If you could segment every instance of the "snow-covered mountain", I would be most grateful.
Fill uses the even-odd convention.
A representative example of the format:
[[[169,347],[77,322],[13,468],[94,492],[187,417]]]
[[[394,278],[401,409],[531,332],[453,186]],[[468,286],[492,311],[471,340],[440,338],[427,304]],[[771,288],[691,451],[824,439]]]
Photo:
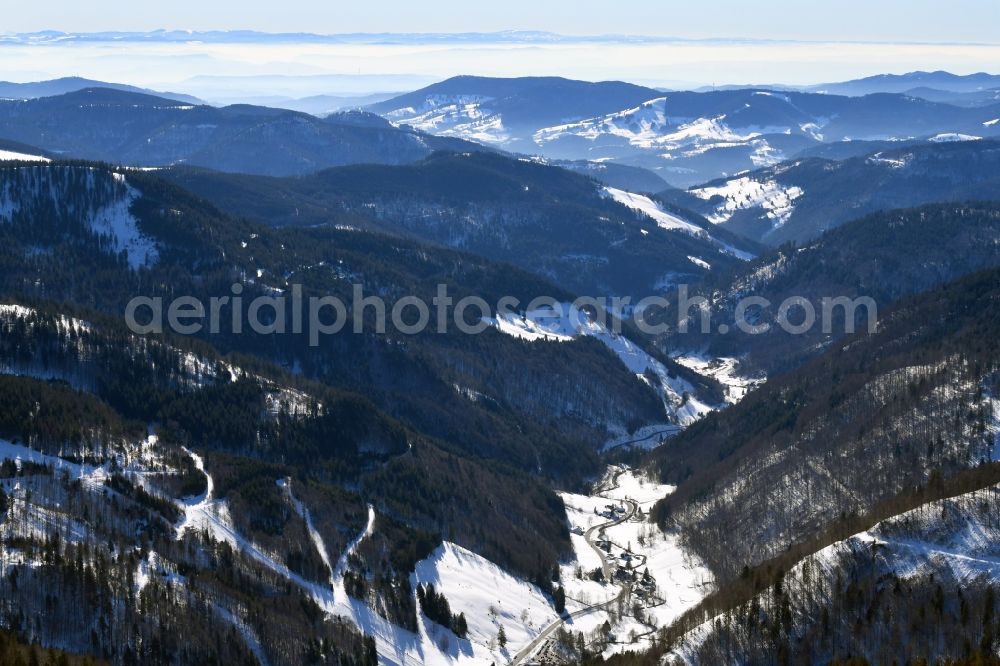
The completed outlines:
[[[967,135],[938,134],[926,142],[905,144],[895,148],[891,142],[868,153],[840,160],[813,158],[797,159],[747,173],[694,186],[686,191],[666,190],[661,193],[662,198],[700,213],[713,223],[742,235],[775,245],[791,240],[802,243],[813,239],[824,231],[877,210],[906,207],[937,201],[988,200],[995,197],[996,183],[1000,176],[1000,142]]]
[[[407,124],[430,133],[472,139],[511,148],[530,146],[531,133],[541,127],[601,115],[632,106],[659,95],[656,90],[622,82],[583,82],[554,77],[529,77],[508,79],[467,76],[459,76],[367,107],[398,124]]]
[[[760,585],[757,591],[719,609],[691,617],[683,629],[678,628],[665,657],[668,663],[695,666],[717,664],[724,654],[740,653],[750,663],[762,663],[778,650],[811,661],[825,661],[845,654],[858,655],[875,663],[881,654],[903,659],[929,654],[944,660],[966,652],[989,656],[995,651],[991,620],[997,609],[994,589],[1000,581],[1000,558],[996,517],[999,490],[995,469],[975,481],[932,491],[928,495],[959,493],[952,497],[921,502],[919,496],[903,503],[889,517],[810,553],[772,579],[772,586]],[[740,606],[760,610],[756,623],[732,621],[741,614]],[[851,631],[835,631],[837,626],[851,626]],[[785,630],[772,632],[768,628],[778,625]]]
[[[1000,114],[996,107],[962,108],[899,94],[875,94],[862,97],[751,88],[700,92],[665,92],[623,84],[574,82],[561,79],[486,79],[475,77],[458,77],[369,107],[397,124],[408,124],[431,133],[482,142],[514,151],[562,159],[616,162],[651,169],[672,185],[686,186],[746,170],[772,165],[819,144],[852,140],[889,139],[898,140],[952,133],[991,137],[1000,130],[984,124]]]

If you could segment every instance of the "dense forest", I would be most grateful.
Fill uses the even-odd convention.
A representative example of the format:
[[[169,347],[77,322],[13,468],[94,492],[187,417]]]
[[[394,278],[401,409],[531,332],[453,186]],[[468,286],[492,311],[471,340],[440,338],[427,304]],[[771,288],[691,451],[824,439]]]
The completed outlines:
[[[655,221],[603,196],[601,186],[590,178],[537,161],[516,159],[486,152],[436,153],[417,163],[402,166],[354,165],[321,171],[305,178],[269,178],[177,168],[162,174],[226,210],[267,224],[305,226],[339,223],[468,251],[495,261],[501,261],[550,280],[568,290],[587,296],[632,296],[637,300],[651,294],[665,273],[682,272],[695,282],[706,272],[687,258],[696,255],[720,270],[738,265],[740,260],[705,238],[660,229]],[[754,251],[759,246],[723,232],[728,243]]]
[[[303,286],[303,297],[332,295],[351,303],[352,281],[364,282],[366,293],[380,293],[390,300],[411,294],[432,301],[438,283],[446,284],[455,299],[475,294],[493,303],[506,294],[527,303],[537,294],[570,299],[570,294],[530,274],[452,251],[436,249],[409,241],[331,227],[273,230],[223,215],[212,206],[146,173],[128,172],[128,191],[114,173],[101,167],[66,165],[29,168],[18,174],[17,192],[33,182],[40,202],[60,201],[64,207],[41,216],[56,225],[51,242],[28,241],[17,224],[0,225],[2,290],[28,304],[73,303],[65,312],[86,307],[86,318],[120,314],[135,293],[168,299],[181,294],[202,298],[230,294],[233,282],[244,284],[244,303],[257,296],[272,296],[293,280]],[[543,473],[570,485],[596,468],[593,446],[607,438],[609,428],[631,429],[665,418],[653,390],[630,374],[609,351],[584,339],[560,345],[533,344],[489,331],[479,336],[426,334],[398,339],[391,335],[335,334],[313,348],[305,333],[280,335],[228,334],[225,329],[211,339],[218,351],[266,358],[326,384],[366,395],[381,409],[429,435],[449,442],[475,456],[500,459],[530,471],[541,465]],[[156,260],[130,270],[128,263],[137,256],[101,251],[99,238],[82,226],[74,212],[107,208],[89,184],[89,178],[110,182],[107,195],[130,193],[137,232],[155,237]],[[673,372],[696,379],[691,372],[665,359]],[[68,236],[59,231],[60,219],[78,227]],[[35,223],[32,238],[48,225]],[[48,176],[49,171],[72,174],[64,177]],[[91,175],[85,179],[73,175],[79,170]],[[558,373],[531,370],[558,367]],[[470,401],[469,395],[482,395],[484,400]],[[547,441],[547,447],[535,447],[534,441]],[[3,186],[14,192],[14,182]]]

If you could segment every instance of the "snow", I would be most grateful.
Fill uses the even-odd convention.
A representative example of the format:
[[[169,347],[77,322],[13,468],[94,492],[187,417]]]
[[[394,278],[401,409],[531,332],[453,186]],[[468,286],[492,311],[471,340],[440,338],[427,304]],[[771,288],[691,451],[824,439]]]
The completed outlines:
[[[138,222],[131,212],[132,203],[140,196],[139,192],[128,183],[125,174],[115,171],[110,173],[113,183],[113,190],[109,195],[110,201],[97,208],[80,211],[65,211],[64,214],[78,216],[96,234],[109,238],[115,252],[125,252],[130,266],[134,269],[155,262],[158,258],[158,251],[154,240],[142,233],[138,227]],[[0,190],[0,223],[10,222],[22,204],[24,189],[33,190],[24,194],[32,196],[50,196],[55,203],[63,200],[62,183],[67,170],[84,170],[89,187],[95,190],[102,185],[97,179],[108,174],[91,167],[75,167],[54,166],[50,167],[34,167],[18,172],[17,177],[8,187]]]
[[[135,582],[135,592],[137,597],[155,576],[168,586],[182,585],[186,582],[186,578],[176,573],[174,564],[163,558],[154,550],[150,550],[145,558],[141,558],[137,565],[134,578]]]
[[[206,476],[206,490],[202,495],[181,500],[179,507],[184,514],[175,527],[175,538],[180,541],[189,530],[208,533],[216,541],[228,543],[233,549],[244,554],[290,582],[310,593],[322,607],[321,601],[330,602],[331,593],[328,588],[314,583],[291,571],[281,560],[279,556],[265,552],[237,530],[230,515],[228,505],[224,500],[214,499],[214,482],[211,476],[205,469],[203,460],[200,455],[184,449],[194,462],[196,468]]]
[[[593,141],[609,136],[625,139],[632,146],[644,149],[674,150],[685,148],[703,152],[708,149],[719,147],[741,146],[766,133],[786,133],[790,128],[780,127],[733,129],[725,121],[726,115],[691,118],[669,117],[666,112],[667,96],[647,101],[636,107],[577,122],[544,128],[534,132],[533,139],[538,146],[570,136],[574,136]]]
[[[667,161],[701,156],[713,150],[738,148],[749,149],[748,158],[758,167],[773,165],[784,159],[784,155],[767,142],[765,134],[791,134],[792,126],[734,126],[725,114],[690,117],[673,116],[667,113],[669,96],[649,100],[636,107],[585,120],[543,128],[533,134],[534,143],[541,147],[570,137],[593,142],[595,151],[613,149],[623,142],[638,150],[648,151]],[[825,119],[816,119],[815,127]]]
[[[980,140],[983,137],[958,133],[941,133],[930,138],[929,141],[938,143],[945,142],[954,142]]]
[[[5,316],[12,315],[17,318],[25,319],[34,315],[36,311],[32,308],[30,308],[16,304],[0,304],[0,314]]]
[[[216,613],[224,620],[234,626],[242,637],[245,643],[261,666],[267,666],[269,662],[259,640],[251,629],[246,623],[230,610],[216,603],[213,607]]]
[[[749,157],[754,167],[759,168],[770,166],[780,163],[785,157],[783,153],[770,145],[765,139],[761,138],[749,142],[754,149]]]
[[[694,256],[689,255],[687,259],[697,266],[706,270],[711,270],[711,264],[710,264],[702,259]]]
[[[331,561],[328,550],[322,537],[315,527],[311,514],[302,502],[295,498],[292,492],[291,479],[287,478],[278,480],[278,484],[285,492],[294,509],[305,522],[310,538],[316,550],[329,573],[331,589],[336,589],[338,582],[338,575]],[[342,581],[342,570],[339,577]]]
[[[726,388],[726,399],[731,405],[739,402],[746,394],[750,390],[763,383],[764,379],[744,377],[738,374],[739,364],[738,359],[730,357],[722,357],[714,358],[701,353],[684,352],[676,352],[670,356],[675,361],[701,375],[714,378]]]
[[[800,130],[811,137],[818,141],[823,141],[824,136],[820,130],[821,130],[828,120],[824,118],[822,123],[813,123],[815,122],[805,123],[800,125]]]
[[[67,473],[71,479],[79,479],[85,487],[93,489],[102,488],[108,476],[107,465],[98,466],[86,464],[73,463],[57,456],[49,455],[19,444],[0,438],[0,461],[8,459],[13,460],[18,467],[27,462],[36,464],[52,466],[57,474]]]
[[[55,320],[56,325],[61,333],[67,334],[70,332],[83,333],[91,331],[91,324],[84,320],[63,315],[59,315]],[[29,319],[37,315],[36,309],[16,304],[4,303],[0,303],[0,318],[10,318]]]
[[[351,541],[338,559],[336,566],[333,570],[332,575],[333,588],[335,597],[343,601],[348,598],[344,585],[344,575],[347,569],[350,556],[354,553],[361,542],[372,534],[376,515],[373,507],[369,504],[366,525],[362,532]],[[325,554],[326,548],[323,544],[320,552],[324,552],[323,559],[329,562],[329,556]],[[322,538],[318,542],[322,544]]]
[[[639,106],[603,116],[578,122],[543,128],[534,133],[533,141],[540,146],[567,136],[578,136],[593,141],[605,135],[617,136],[627,139],[630,144],[641,147],[650,147],[668,125],[668,120],[665,113],[665,96],[645,102]]]
[[[682,429],[674,424],[654,424],[641,427],[632,433],[623,433],[609,440],[602,446],[601,451],[605,452],[625,446],[635,449],[650,450],[659,446],[667,439],[678,433]]]
[[[127,196],[117,198],[115,202],[96,211],[89,222],[92,228],[96,233],[109,234],[113,237],[117,251],[126,251],[130,268],[135,269],[155,262],[159,256],[154,241],[139,231],[137,222],[130,209],[134,201],[139,195],[138,191],[127,185]],[[119,173],[112,174],[124,181]]]
[[[754,255],[740,250],[729,244],[715,238],[707,231],[701,227],[665,210],[661,205],[647,196],[633,193],[611,187],[603,187],[602,192],[616,201],[631,209],[639,212],[653,220],[660,228],[670,231],[680,231],[701,239],[707,240],[720,247],[722,251],[745,261],[753,259]],[[649,233],[643,230],[644,235]]]
[[[866,161],[868,164],[879,165],[884,165],[893,168],[902,168],[906,166],[912,158],[912,154],[906,154],[898,158],[888,158],[882,157],[882,152],[878,152],[867,158]]]
[[[42,156],[4,150],[0,150],[0,161],[22,161],[45,162],[50,162],[50,159]]]
[[[925,504],[877,523],[872,527],[826,546],[798,563],[785,575],[785,580],[803,580],[803,565],[807,560],[810,564],[811,576],[814,581],[818,572],[831,580],[841,569],[840,563],[845,556],[861,553],[870,559],[877,548],[879,566],[905,580],[920,577],[938,576],[945,570],[960,584],[980,586],[1000,584],[1000,529],[992,511],[983,510],[984,493],[1000,494],[1000,487],[994,486],[982,490]],[[710,619],[686,635],[675,649],[667,655],[666,663],[675,663],[670,658],[677,658],[683,663],[695,663],[692,657],[710,631],[714,620]]]
[[[604,187],[603,191],[609,195],[616,201],[634,210],[639,211],[656,222],[659,227],[668,230],[679,230],[698,237],[707,237],[707,233],[702,228],[666,211],[662,207],[647,196],[632,193],[612,187]]]
[[[660,396],[668,417],[678,425],[686,426],[716,408],[703,403],[696,398],[694,387],[680,376],[672,377],[665,366],[623,335],[612,332],[599,322],[592,321],[589,316],[571,304],[559,303],[555,309],[546,307],[521,314],[500,312],[489,322],[504,334],[530,341],[543,340],[563,342],[582,336],[594,337],[606,345],[636,377],[650,385],[647,372],[651,373],[656,377],[658,385],[652,385]]]
[[[511,336],[530,341],[544,340],[564,342],[574,339],[577,334],[570,324],[560,313],[544,310],[539,310],[526,313],[520,317],[512,313],[505,315],[501,313],[490,322],[501,332]]]
[[[713,588],[713,577],[706,567],[682,546],[677,535],[664,533],[643,517],[635,516],[629,520],[606,527],[599,533],[591,532],[594,539],[609,540],[612,544],[608,558],[625,566],[632,566],[640,576],[647,568],[655,583],[655,591],[649,602],[633,595],[632,602],[641,602],[648,619],[658,628],[664,627],[700,601]],[[595,488],[593,496],[561,493],[570,527],[585,532],[609,521],[608,506],[635,506],[642,516],[647,516],[655,503],[675,490],[674,486],[650,480],[637,471],[624,467],[609,467],[604,478]],[[623,589],[620,582],[597,583],[575,577],[578,568],[586,573],[601,565],[601,559],[583,536],[573,534],[575,560],[561,565],[561,577],[567,593],[567,609],[572,610],[618,598]],[[609,654],[629,649],[647,648],[651,628],[626,615],[611,628],[621,642],[609,645]],[[604,609],[587,617],[588,631],[611,618]],[[640,636],[636,644],[627,642],[630,631]]]
[[[183,514],[175,529],[175,538],[180,541],[189,530],[208,533],[215,541],[227,543],[234,549],[248,556],[280,576],[304,589],[318,599],[328,598],[330,594],[328,589],[306,580],[293,572],[275,555],[266,553],[249,539],[239,533],[230,516],[228,504],[224,500],[214,499],[214,482],[210,474],[205,470],[203,458],[199,455],[184,449],[194,462],[196,468],[206,476],[206,489],[203,495],[181,499],[179,506]]]
[[[417,564],[410,582],[413,586],[430,583],[448,599],[452,613],[464,613],[468,624],[468,639],[460,641],[452,635],[447,656],[458,661],[485,664],[503,662],[516,652],[516,647],[529,643],[546,627],[558,619],[550,599],[536,587],[511,576],[491,562],[453,543],[445,542],[430,556]],[[438,647],[441,629],[421,614],[419,625],[426,650]],[[495,641],[501,625],[508,640],[508,648],[501,650]]]
[[[373,532],[375,519],[374,507],[369,506],[366,526],[351,542],[338,558],[335,566],[331,568],[329,582],[325,584],[314,583],[293,572],[276,557],[266,553],[235,529],[225,502],[213,499],[214,485],[210,474],[206,474],[207,486],[204,494],[181,502],[185,516],[177,527],[177,538],[181,539],[188,529],[208,532],[215,540],[227,542],[234,548],[306,592],[318,606],[331,616],[340,616],[351,622],[363,632],[374,637],[381,663],[398,665],[436,663],[423,660],[423,646],[420,637],[393,624],[381,617],[363,601],[351,598],[346,592],[344,577],[350,556],[362,541]],[[286,492],[294,508],[306,522],[311,538],[322,560],[329,566],[332,560],[324,542],[312,523],[311,516],[303,504],[295,499],[289,479],[276,480]],[[196,454],[188,452],[198,469],[204,471],[204,461]]]
[[[207,479],[204,493],[178,501],[183,516],[175,527],[177,540],[192,532],[208,534],[303,590],[329,615],[342,617],[375,639],[380,663],[392,665],[487,664],[503,662],[558,619],[550,598],[533,585],[520,580],[484,558],[448,541],[417,565],[410,585],[431,583],[447,597],[454,613],[464,612],[469,626],[469,638],[462,640],[420,615],[416,634],[386,621],[364,601],[347,596],[344,579],[350,557],[375,528],[376,510],[369,505],[366,525],[335,560],[315,527],[310,510],[295,497],[291,479],[276,479],[294,510],[304,519],[312,544],[331,574],[327,583],[314,583],[289,570],[278,556],[266,552],[236,530],[226,503],[215,497],[215,484],[199,454],[185,450]],[[108,464],[97,466],[75,464],[5,440],[0,440],[0,458],[50,465],[74,478],[80,478],[86,487],[103,489]],[[151,551],[137,563],[134,581],[136,592],[141,592],[155,577],[168,585],[184,584],[172,564]],[[41,537],[47,533],[47,524],[59,525],[68,538],[84,540],[88,531],[82,526],[71,526],[64,517],[39,506],[33,508],[32,527]],[[261,661],[266,655],[255,635],[244,620],[245,610],[216,604],[216,612],[239,631],[249,647]],[[156,435],[150,435],[139,449],[139,462],[153,460]],[[501,624],[509,640],[505,651],[494,643]],[[126,473],[144,474],[141,464],[125,466]],[[10,564],[18,562],[19,553],[7,553],[4,560]],[[11,493],[14,502],[19,494]]]
[[[637,568],[641,571],[647,568],[655,580],[658,591],[662,594],[664,603],[653,607],[648,611],[655,616],[657,625],[662,627],[674,620],[682,613],[695,605],[711,590],[713,578],[711,573],[695,556],[684,549],[677,535],[661,532],[653,523],[629,521],[606,529],[606,535],[618,546],[628,546],[636,557]],[[631,469],[617,477],[617,487],[603,493],[604,497],[635,502],[644,515],[648,515],[654,504],[675,490],[674,486],[653,481]]]
[[[690,194],[705,200],[710,200],[714,197],[721,197],[722,201],[716,204],[714,212],[708,216],[709,221],[717,224],[727,222],[736,211],[762,207],[775,228],[787,222],[794,210],[794,202],[805,193],[799,186],[785,186],[772,179],[762,181],[746,176],[729,180],[721,185],[700,187],[689,190]]]
[[[405,124],[420,130],[444,136],[451,136],[484,143],[501,144],[509,140],[510,136],[503,124],[502,115],[490,109],[488,105],[493,99],[489,97],[476,95],[428,95],[419,108],[407,107],[394,110],[385,115],[395,125]]]
[[[996,118],[988,121],[986,121],[982,124],[986,127],[990,127],[996,125],[1000,122],[1000,118]]]

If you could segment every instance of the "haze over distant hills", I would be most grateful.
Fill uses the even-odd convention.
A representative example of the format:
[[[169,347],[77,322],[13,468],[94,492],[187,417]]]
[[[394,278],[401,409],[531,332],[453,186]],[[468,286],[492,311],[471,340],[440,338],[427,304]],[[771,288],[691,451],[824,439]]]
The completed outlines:
[[[98,87],[157,96],[172,100],[195,104],[200,104],[204,102],[193,96],[181,93],[159,92],[134,86],[92,80],[80,77],[65,77],[60,79],[23,83],[16,83],[5,81],[0,81],[0,98],[13,99],[29,99],[59,95],[84,89]]]

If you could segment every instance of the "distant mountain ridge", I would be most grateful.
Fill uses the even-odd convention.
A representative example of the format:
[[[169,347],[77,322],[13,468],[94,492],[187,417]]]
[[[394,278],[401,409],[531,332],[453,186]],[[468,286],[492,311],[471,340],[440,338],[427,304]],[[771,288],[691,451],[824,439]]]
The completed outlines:
[[[832,143],[862,140],[903,140],[947,134],[987,137],[1000,135],[1000,127],[989,122],[1000,116],[1000,104],[961,107],[885,91],[863,97],[758,88],[744,88],[698,92],[657,90],[618,82],[593,83],[556,78],[505,79],[461,76],[367,107],[394,122],[442,136],[459,137],[517,152],[541,155],[549,159],[599,161],[648,168],[674,186],[688,186],[724,175],[776,164],[801,152]]]
[[[928,88],[953,92],[973,92],[1000,87],[1000,75],[981,72],[965,75],[959,75],[941,70],[931,72],[915,71],[902,74],[882,74],[853,80],[809,86],[806,90],[831,94],[856,96],[877,93],[905,93],[916,88]]]
[[[167,166],[181,162],[220,170],[277,175],[303,174],[338,165],[363,162],[399,164],[420,159],[439,149],[478,151],[481,147],[463,140],[435,137],[412,130],[395,128],[374,116],[338,115],[323,119],[300,112],[238,104],[222,108],[191,104],[141,93],[103,88],[88,88],[60,95],[27,100],[0,100],[0,138],[33,145],[61,156],[140,166]]]
[[[29,99],[59,95],[75,92],[89,88],[103,88],[158,96],[167,99],[193,104],[204,104],[201,100],[196,97],[186,94],[170,92],[161,92],[130,85],[93,80],[80,77],[64,77],[56,79],[33,82],[19,83],[0,81],[0,98],[15,99]]]

